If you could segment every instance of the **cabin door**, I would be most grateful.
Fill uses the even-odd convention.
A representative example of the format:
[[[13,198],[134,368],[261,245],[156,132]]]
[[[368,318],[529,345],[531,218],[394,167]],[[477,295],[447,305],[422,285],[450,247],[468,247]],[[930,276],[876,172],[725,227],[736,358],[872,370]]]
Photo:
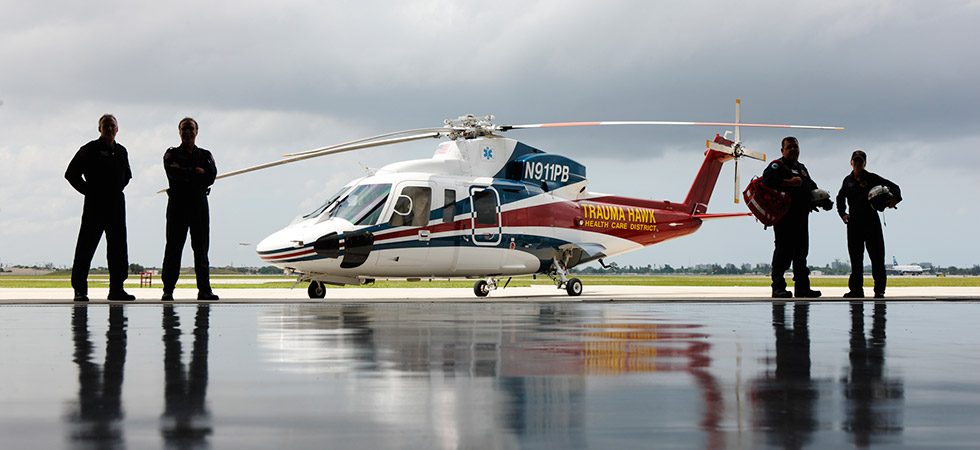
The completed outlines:
[[[470,187],[471,221],[472,239],[477,246],[495,246],[501,242],[501,226],[499,193],[492,187]]]
[[[398,268],[404,268],[426,264],[430,251],[430,224],[433,187],[427,183],[413,182],[400,184],[394,191],[396,195],[388,221],[393,230],[386,233],[385,245],[376,247],[383,251],[377,265]],[[415,272],[409,271],[398,275],[410,276]]]

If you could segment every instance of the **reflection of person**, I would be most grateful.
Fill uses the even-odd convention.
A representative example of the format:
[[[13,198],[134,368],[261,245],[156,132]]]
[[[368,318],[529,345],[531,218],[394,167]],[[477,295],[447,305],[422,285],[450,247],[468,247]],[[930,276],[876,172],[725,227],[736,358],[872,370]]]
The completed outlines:
[[[855,445],[859,448],[867,448],[874,443],[888,443],[879,439],[884,435],[901,433],[903,427],[903,414],[904,382],[900,379],[889,378],[885,376],[886,306],[885,302],[878,302],[874,305],[872,326],[869,339],[865,336],[864,305],[860,302],[852,302],[851,307],[851,322],[849,360],[850,364],[842,380],[845,403],[845,419],[841,425],[844,430],[853,435]]]
[[[195,145],[198,128],[197,122],[189,117],[181,120],[178,126],[181,142],[181,146],[169,148],[164,155],[164,167],[169,181],[166,232],[166,245],[161,277],[163,282],[163,300],[173,300],[173,294],[179,275],[181,256],[189,229],[194,257],[194,266],[199,300],[218,300],[218,296],[213,293],[209,281],[209,263],[208,258],[209,236],[209,210],[207,196],[216,177],[216,167],[211,153]]]
[[[808,244],[808,216],[811,210],[811,192],[817,188],[804,165],[799,162],[799,143],[795,137],[787,137],[782,140],[781,148],[782,158],[773,161],[765,170],[762,177],[763,183],[770,188],[788,193],[791,197],[790,208],[786,215],[774,224],[775,246],[772,259],[772,298],[788,298],[793,296],[787,289],[784,274],[792,262],[795,285],[795,296],[812,298],[821,296],[820,291],[812,290],[810,286],[809,273],[807,266]]]
[[[106,113],[99,120],[100,138],[83,145],[74,156],[66,170],[65,177],[76,190],[85,196],[82,217],[74,255],[71,280],[75,301],[88,301],[87,278],[93,256],[104,231],[106,237],[106,249],[110,280],[109,300],[131,301],[136,298],[124,291],[123,284],[128,275],[128,256],[124,189],[132,177],[126,148],[115,141],[118,127],[115,117]]]
[[[88,446],[114,448],[125,447],[123,440],[122,420],[124,415],[122,405],[122,389],[127,340],[126,326],[127,320],[122,306],[116,305],[109,308],[109,325],[107,330],[104,363],[100,366],[91,361],[93,350],[93,344],[88,335],[88,307],[75,307],[72,312],[72,332],[74,344],[74,360],[79,370],[78,406],[68,415],[68,420],[74,425],[70,437],[77,447],[81,442]]]
[[[192,448],[194,443],[204,443],[204,439],[213,432],[210,422],[210,415],[206,407],[206,397],[208,378],[209,305],[198,305],[193,330],[194,339],[192,345],[189,366],[185,367],[181,342],[181,332],[179,318],[172,305],[164,305],[162,324],[163,328],[165,384],[164,390],[165,402],[165,409],[161,419],[161,433],[168,445],[180,448]]]
[[[811,376],[811,354],[808,323],[809,303],[794,304],[792,325],[788,325],[785,302],[773,302],[772,307],[772,324],[775,335],[775,358],[766,360],[775,364],[774,370],[768,370],[756,383],[751,396],[758,403],[760,428],[766,430],[766,437],[770,447],[787,448],[806,448],[819,424],[816,411],[820,395],[819,382]]]
[[[874,285],[874,297],[883,299],[886,285],[885,250],[882,229],[878,214],[869,201],[869,193],[875,186],[884,186],[888,188],[893,197],[886,206],[894,208],[901,199],[901,192],[896,184],[878,175],[865,170],[867,157],[864,151],[857,150],[852,153],[851,162],[852,172],[844,178],[841,188],[837,196],[837,210],[847,228],[847,242],[851,268],[849,283],[849,291],[843,295],[847,298],[863,298],[863,277],[864,251],[866,246],[871,262]]]

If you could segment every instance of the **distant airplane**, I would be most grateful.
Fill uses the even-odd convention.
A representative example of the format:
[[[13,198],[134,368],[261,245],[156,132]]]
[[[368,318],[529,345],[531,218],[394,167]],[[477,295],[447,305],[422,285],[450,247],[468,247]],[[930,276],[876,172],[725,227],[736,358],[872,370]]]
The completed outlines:
[[[923,273],[923,269],[920,265],[916,264],[904,265],[899,265],[896,258],[893,255],[893,265],[891,268],[892,270],[897,272],[902,275],[915,275]]]

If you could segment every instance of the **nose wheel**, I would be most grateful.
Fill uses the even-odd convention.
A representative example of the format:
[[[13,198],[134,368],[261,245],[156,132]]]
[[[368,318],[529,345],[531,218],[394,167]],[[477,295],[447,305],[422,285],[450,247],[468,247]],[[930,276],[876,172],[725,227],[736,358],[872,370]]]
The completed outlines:
[[[325,298],[326,289],[322,282],[316,281],[312,281],[308,288],[308,294],[311,299],[321,299]]]

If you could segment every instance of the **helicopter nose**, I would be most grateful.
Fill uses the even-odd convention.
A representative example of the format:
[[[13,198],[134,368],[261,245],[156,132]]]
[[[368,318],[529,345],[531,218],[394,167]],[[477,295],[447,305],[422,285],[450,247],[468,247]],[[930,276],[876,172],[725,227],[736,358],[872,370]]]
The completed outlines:
[[[308,257],[314,253],[313,249],[308,245],[304,245],[303,240],[296,240],[292,233],[287,233],[282,230],[265,238],[256,245],[256,251],[260,259],[267,263],[284,263],[296,260],[298,258]]]
[[[284,247],[283,242],[274,235],[270,235],[259,242],[256,246],[256,251],[260,257],[264,254],[267,254],[281,249]]]

